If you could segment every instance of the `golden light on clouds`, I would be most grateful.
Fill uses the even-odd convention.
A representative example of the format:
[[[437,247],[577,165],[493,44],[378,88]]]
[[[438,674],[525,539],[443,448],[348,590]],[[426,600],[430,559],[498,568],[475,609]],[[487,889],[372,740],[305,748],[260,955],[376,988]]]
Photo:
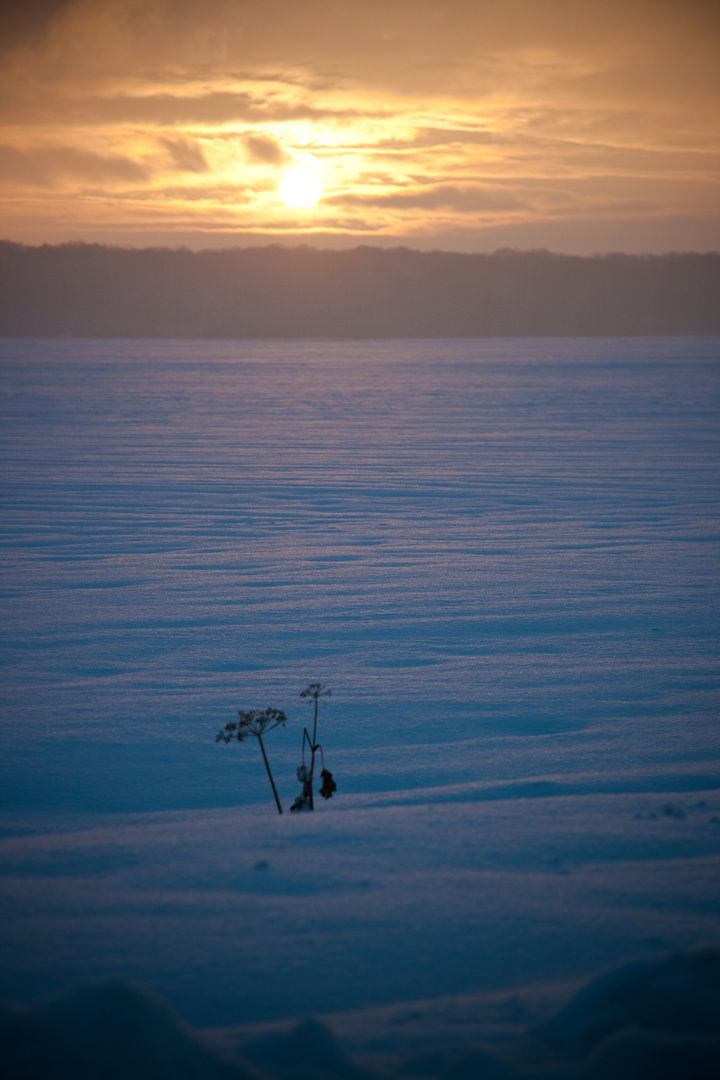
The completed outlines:
[[[720,86],[720,7],[704,0],[431,0],[208,0],[201,6],[191,0],[27,0],[0,29],[5,46],[0,67],[0,201],[4,237],[32,242],[80,239],[121,243],[222,244],[279,241],[342,244],[377,243],[487,251],[499,246],[546,246],[558,250],[706,250],[720,247]],[[308,160],[323,196],[277,196],[286,173]]]

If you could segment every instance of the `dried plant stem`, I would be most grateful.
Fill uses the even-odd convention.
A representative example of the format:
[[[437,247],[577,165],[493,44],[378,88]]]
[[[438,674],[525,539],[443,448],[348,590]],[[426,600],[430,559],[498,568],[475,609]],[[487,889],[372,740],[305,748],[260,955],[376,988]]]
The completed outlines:
[[[283,813],[282,807],[278,795],[271,772],[261,735],[258,734],[257,736],[268,775],[279,814]]]
[[[319,697],[331,697],[331,690],[321,683],[310,683],[300,694],[300,698],[312,698],[314,703],[313,735],[311,740],[306,728],[302,739],[307,739],[310,749],[311,756],[309,774],[307,782],[307,796],[310,809],[314,809],[314,801],[312,788],[313,784],[315,757],[318,748],[317,737],[318,703]],[[303,762],[304,760],[304,740],[303,742]]]

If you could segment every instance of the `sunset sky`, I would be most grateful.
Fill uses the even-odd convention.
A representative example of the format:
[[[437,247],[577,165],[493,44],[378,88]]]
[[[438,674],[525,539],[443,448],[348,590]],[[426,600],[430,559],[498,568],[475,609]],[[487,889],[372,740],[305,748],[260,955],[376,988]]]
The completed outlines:
[[[507,246],[580,253],[720,250],[720,4],[713,0],[12,0],[2,7],[0,83],[0,238],[36,243],[81,240],[127,245],[218,246],[279,243],[345,246],[369,244],[484,252]],[[314,206],[286,207],[277,188],[289,168],[303,168],[319,181],[323,194]]]

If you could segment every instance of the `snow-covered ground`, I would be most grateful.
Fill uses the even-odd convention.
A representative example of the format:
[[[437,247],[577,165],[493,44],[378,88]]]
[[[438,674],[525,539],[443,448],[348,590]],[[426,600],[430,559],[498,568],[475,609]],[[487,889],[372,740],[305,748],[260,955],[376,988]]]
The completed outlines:
[[[157,1040],[117,1075],[162,1076],[151,1055],[178,1062],[166,1075],[352,1075],[381,1072],[462,1080],[568,1067],[583,1076],[650,1076],[651,1060],[699,1076],[717,1050],[712,1023],[687,1020],[717,1009],[720,932],[720,770],[718,766],[718,517],[720,341],[684,339],[342,343],[2,342],[2,395],[4,671],[1,995],[24,1004],[54,992],[58,1001],[4,1014],[4,1041],[27,1074],[28,1045],[68,1062],[81,1044],[90,1056],[67,1065],[68,1075],[92,1076],[89,1017],[108,1045],[134,1047],[144,1023]],[[320,737],[339,792],[313,814],[277,816],[257,743],[215,745],[214,733],[241,708],[274,705],[289,716],[265,741],[285,809],[296,795],[301,729],[312,717],[298,691],[317,678],[334,689],[320,711]],[[599,987],[550,1024],[565,1002],[599,972],[620,967],[610,990]],[[147,992],[166,1000],[205,1035],[199,1044]],[[250,1065],[220,1066],[218,1055],[239,1053]],[[624,1001],[615,1020],[603,1020],[610,999]],[[324,1023],[296,1027],[309,1014]]]

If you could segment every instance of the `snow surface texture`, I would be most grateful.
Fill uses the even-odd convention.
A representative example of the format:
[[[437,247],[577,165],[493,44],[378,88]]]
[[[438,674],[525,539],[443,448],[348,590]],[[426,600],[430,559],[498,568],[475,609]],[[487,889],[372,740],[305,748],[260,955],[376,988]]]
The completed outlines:
[[[711,1080],[720,1073],[720,951],[706,950],[656,961],[625,966],[591,983],[544,1025],[516,1030],[512,1040],[506,1030],[499,1046],[468,1041],[405,1056],[385,1056],[379,1065],[371,1052],[359,1061],[348,1056],[329,1024],[309,1018],[285,1030],[271,1030],[249,1040],[241,1028],[194,1034],[163,1002],[132,986],[112,982],[85,986],[71,994],[30,1007],[0,1008],[0,1063],[6,1080],[40,1076],[52,1080],[319,1080],[379,1080],[438,1077],[447,1080],[511,1080],[523,1077],[550,1080]],[[389,1009],[382,1020],[375,1014],[370,1042],[377,1044],[380,1031],[386,1048],[393,1045],[393,1033],[407,1018]],[[513,997],[503,1003],[517,1013],[520,1001]],[[394,1040],[408,1043],[406,1031]],[[342,1029],[344,1017],[338,1016],[334,1023]]]
[[[427,1052],[425,1074],[464,1080],[488,1052],[516,1071],[532,1064],[501,1044],[545,1046],[548,1067],[623,1076],[634,1056],[711,1054],[713,1033],[647,1024],[608,1030],[596,1044],[579,1016],[542,1028],[572,990],[609,966],[720,946],[720,805],[718,755],[718,517],[720,341],[704,339],[368,343],[2,342],[3,664],[0,996],[23,1003],[97,979],[128,980],[167,1000],[195,1027],[265,1025],[313,1014],[328,1017],[351,1058],[377,1070],[369,1044],[385,1040],[386,1069]],[[339,792],[313,814],[277,816],[257,744],[215,745],[214,734],[241,708],[281,707],[289,721],[265,740],[282,802],[295,799],[302,727],[313,717],[298,692],[315,679],[331,685],[334,696],[321,706],[319,734]],[[697,958],[677,980],[710,1001]],[[456,1048],[472,1045],[473,1065]]]

